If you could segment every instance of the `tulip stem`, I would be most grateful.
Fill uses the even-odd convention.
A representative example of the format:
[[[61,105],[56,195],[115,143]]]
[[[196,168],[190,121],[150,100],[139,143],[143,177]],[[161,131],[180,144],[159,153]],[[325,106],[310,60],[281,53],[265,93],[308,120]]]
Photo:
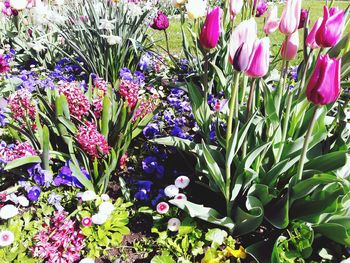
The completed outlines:
[[[312,53],[313,51],[312,48],[308,56],[304,69],[301,82],[300,87],[298,91],[299,92],[298,97],[298,99],[301,99],[301,94],[304,94],[305,92],[305,87],[307,71],[312,57]]]
[[[303,146],[299,162],[297,173],[297,180],[299,181],[302,179],[304,166],[308,149],[308,147],[311,137],[312,133],[318,114],[319,109],[322,109],[318,106],[315,106],[315,109],[310,123],[306,134],[305,137]]]
[[[230,141],[232,134],[233,119],[235,102],[236,100],[236,95],[238,90],[239,80],[239,75],[240,75],[237,71],[234,75],[234,80],[231,92],[231,96],[229,104],[229,114],[227,122],[226,143],[226,162],[225,160],[226,165],[225,169],[226,177],[225,194],[226,202],[227,216],[231,217],[231,210],[232,208],[230,202],[231,179],[231,165],[228,160],[229,155]]]
[[[288,36],[286,36],[285,39],[285,47],[284,54],[282,54],[282,64],[281,75],[280,79],[278,83],[277,90],[277,100],[276,111],[279,117],[280,113],[280,105],[282,100],[282,96],[284,91],[284,87],[286,82],[286,73],[288,69],[288,67],[289,61],[285,59],[287,50],[288,42]],[[283,83],[281,87],[281,84],[283,78]],[[282,53],[282,48],[281,51]]]
[[[287,101],[286,109],[283,123],[282,132],[281,144],[280,144],[278,152],[276,158],[276,163],[279,162],[280,159],[283,151],[284,145],[287,137],[289,118],[290,120],[290,115],[293,98],[293,93],[291,90],[288,94]]]
[[[204,67],[204,87],[205,99],[205,103],[207,103],[208,94],[209,92],[208,77],[209,71],[208,73],[209,69],[209,63],[207,51],[205,51],[204,54],[204,60],[205,58]]]
[[[167,31],[165,30],[163,30],[165,35],[166,44],[167,52],[169,56],[170,57],[171,57],[170,54],[169,44]]]

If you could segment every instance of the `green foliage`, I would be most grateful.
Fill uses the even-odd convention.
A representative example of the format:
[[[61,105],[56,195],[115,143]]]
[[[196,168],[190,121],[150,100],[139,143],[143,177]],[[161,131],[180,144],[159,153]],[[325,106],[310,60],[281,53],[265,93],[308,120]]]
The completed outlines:
[[[86,256],[92,258],[97,258],[108,255],[109,249],[117,247],[121,244],[124,235],[131,233],[127,225],[129,221],[129,213],[126,209],[132,204],[128,203],[123,203],[123,200],[120,198],[115,201],[114,206],[115,208],[105,223],[100,225],[94,224],[90,226],[81,226],[81,230],[86,237],[86,241],[87,247],[86,252]],[[89,217],[93,214],[95,209],[91,209],[91,205],[78,208],[78,217],[81,221],[82,218]],[[99,198],[93,205],[97,206],[102,202]]]
[[[123,67],[128,67],[134,69],[141,51],[149,47],[147,43],[147,36],[146,32],[148,28],[147,22],[148,10],[142,10],[141,14],[135,14],[128,5],[122,2],[112,5],[107,2],[89,0],[80,5],[75,5],[69,6],[69,10],[67,10],[67,15],[70,19],[60,27],[60,32],[67,44],[84,62],[88,66],[87,70],[91,73],[96,73],[100,76],[111,81],[114,86],[119,78],[119,69]],[[120,37],[120,42],[111,46],[108,42],[108,36]],[[104,28],[104,24],[108,24],[108,28]]]

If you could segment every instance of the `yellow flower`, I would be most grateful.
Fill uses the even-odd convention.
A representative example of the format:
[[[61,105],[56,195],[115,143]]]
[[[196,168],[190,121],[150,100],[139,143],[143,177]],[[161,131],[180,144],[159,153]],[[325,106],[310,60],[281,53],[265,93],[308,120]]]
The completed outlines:
[[[238,250],[235,250],[227,246],[225,249],[226,253],[227,251],[228,256],[232,256],[236,258],[245,259],[247,256],[246,252],[245,254],[245,250],[241,245]]]

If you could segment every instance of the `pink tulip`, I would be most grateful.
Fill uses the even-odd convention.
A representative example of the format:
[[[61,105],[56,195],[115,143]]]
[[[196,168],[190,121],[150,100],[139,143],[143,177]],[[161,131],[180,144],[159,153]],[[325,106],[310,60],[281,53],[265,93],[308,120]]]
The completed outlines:
[[[247,68],[249,61],[250,55],[252,51],[255,40],[257,36],[257,25],[255,19],[251,18],[240,23],[231,34],[229,46],[229,62],[234,65],[234,68],[239,71],[243,71]]]
[[[268,37],[266,37],[262,39],[256,39],[254,43],[252,54],[251,53],[249,64],[245,72],[246,75],[250,77],[257,78],[265,76],[267,73],[269,68],[270,48],[270,41]]]
[[[231,19],[234,19],[236,15],[240,12],[243,6],[243,0],[230,0],[230,13]]]
[[[272,33],[277,30],[277,29],[279,25],[278,10],[277,5],[275,5],[270,9],[268,11],[267,18],[263,29],[265,33],[267,35]]]
[[[293,33],[293,34],[288,36],[287,38],[288,39],[283,42],[281,50],[281,56],[283,59],[288,61],[293,59],[296,57],[299,45],[299,35],[298,30]]]
[[[315,37],[316,37],[316,33],[321,25],[323,19],[321,18],[319,18],[315,23],[311,30],[306,38],[306,45],[311,48],[314,49],[319,48],[319,46],[317,45]]]
[[[330,58],[328,54],[326,55],[320,55],[318,59],[313,73],[307,87],[306,93],[307,99],[311,102],[316,105],[326,105],[333,102],[337,100],[340,90],[340,80],[341,62],[341,58],[337,59],[335,58]]]
[[[221,10],[219,7],[215,7],[211,12],[207,14],[206,19],[201,31],[200,36],[200,42],[203,48],[209,49],[214,48],[215,48],[218,42],[221,31],[220,21],[221,19]]]
[[[300,20],[301,10],[301,0],[287,0],[287,2],[284,9],[282,14],[281,19],[279,26],[279,30],[284,34],[286,35],[290,35],[295,32],[298,28]]]
[[[335,7],[330,8],[329,10],[327,6],[324,6],[324,15],[322,23],[316,33],[316,43],[321,47],[331,47],[335,45],[339,40],[343,32],[344,24],[344,11],[339,9]]]

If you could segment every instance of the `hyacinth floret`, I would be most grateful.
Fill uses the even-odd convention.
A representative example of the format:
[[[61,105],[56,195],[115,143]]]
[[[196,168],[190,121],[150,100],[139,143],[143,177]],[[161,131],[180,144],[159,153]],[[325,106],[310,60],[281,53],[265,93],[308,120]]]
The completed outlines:
[[[67,100],[70,113],[72,115],[78,118],[78,119],[82,119],[84,116],[88,115],[90,109],[90,105],[88,100],[79,84],[80,83],[74,82],[69,83],[65,82],[58,87],[59,93],[64,94]]]
[[[32,252],[34,257],[45,259],[45,262],[52,263],[56,262],[65,263],[72,263],[77,261],[80,257],[80,252],[84,246],[84,236],[82,232],[71,219],[66,219],[67,213],[63,211],[60,212],[55,212],[54,216],[51,219],[49,225],[44,225],[44,229],[39,232],[40,233],[33,237],[36,242],[32,248]]]
[[[90,157],[95,158],[100,158],[104,155],[108,154],[110,148],[106,139],[102,134],[98,132],[95,124],[91,122],[87,122],[85,126],[80,126],[77,134],[76,138],[78,142],[82,148]]]

